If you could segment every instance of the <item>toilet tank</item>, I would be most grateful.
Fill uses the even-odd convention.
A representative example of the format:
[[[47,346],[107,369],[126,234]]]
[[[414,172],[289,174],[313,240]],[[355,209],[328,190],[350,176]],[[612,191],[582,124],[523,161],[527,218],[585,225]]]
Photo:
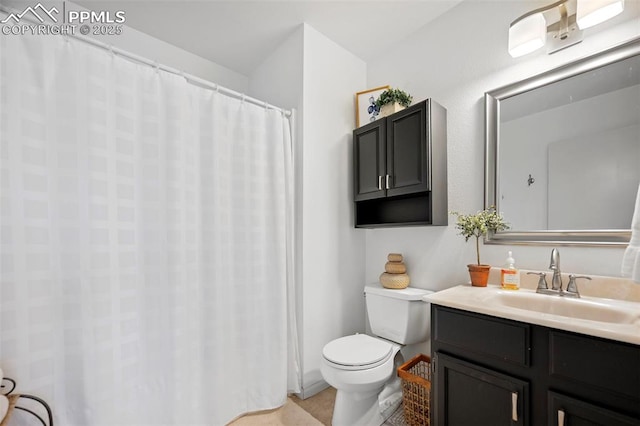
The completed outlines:
[[[387,289],[378,284],[373,284],[365,287],[365,297],[367,313],[372,333],[377,336],[405,345],[426,341],[430,338],[430,304],[422,300],[423,296],[434,292],[427,290],[409,287],[402,289]]]

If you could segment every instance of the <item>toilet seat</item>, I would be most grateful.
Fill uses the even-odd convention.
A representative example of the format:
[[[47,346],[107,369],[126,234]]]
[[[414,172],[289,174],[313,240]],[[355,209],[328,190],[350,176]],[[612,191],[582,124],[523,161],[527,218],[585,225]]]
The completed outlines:
[[[323,349],[323,356],[327,362],[337,368],[345,370],[362,370],[376,367],[384,363],[389,359],[393,352],[393,348],[392,344],[383,340],[369,336],[365,334],[355,334],[357,335],[346,336],[329,342]]]

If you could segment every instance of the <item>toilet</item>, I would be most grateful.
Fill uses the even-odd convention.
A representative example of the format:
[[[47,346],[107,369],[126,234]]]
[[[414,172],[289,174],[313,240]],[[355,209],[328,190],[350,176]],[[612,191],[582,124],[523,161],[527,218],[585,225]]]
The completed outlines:
[[[367,285],[364,290],[367,315],[373,337],[365,334],[357,334],[339,338],[327,343],[323,348],[321,364],[321,373],[326,382],[337,389],[332,422],[332,426],[352,426],[357,425],[376,426],[381,425],[389,414],[381,403],[386,395],[397,394],[400,383],[395,370],[407,359],[416,354],[414,348],[407,346],[428,341],[430,334],[430,305],[421,298],[433,291],[409,287],[402,289],[386,289],[379,284]]]

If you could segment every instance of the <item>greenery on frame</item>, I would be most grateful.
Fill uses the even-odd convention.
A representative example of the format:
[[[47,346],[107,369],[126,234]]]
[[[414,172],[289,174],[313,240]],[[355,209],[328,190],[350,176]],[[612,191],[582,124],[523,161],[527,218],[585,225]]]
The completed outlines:
[[[409,107],[412,101],[412,96],[401,90],[391,88],[386,90],[380,95],[376,101],[376,106],[381,107],[384,105],[396,102],[405,107]]]
[[[476,238],[476,244],[477,264],[480,265],[480,259],[479,238],[487,235],[488,231],[494,232],[509,229],[509,224],[504,219],[501,214],[496,211],[494,206],[490,206],[489,208],[473,214],[464,215],[454,211],[449,213],[458,217],[454,228],[460,231],[459,234],[465,237],[466,242],[473,236]]]

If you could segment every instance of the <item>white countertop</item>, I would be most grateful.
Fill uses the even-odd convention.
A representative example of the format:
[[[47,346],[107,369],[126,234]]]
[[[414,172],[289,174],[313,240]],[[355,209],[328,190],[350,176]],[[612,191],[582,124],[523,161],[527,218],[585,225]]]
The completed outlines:
[[[586,304],[597,307],[601,307],[626,314],[626,318],[631,318],[630,323],[622,323],[591,320],[518,308],[504,305],[500,300],[511,298],[530,299],[543,305],[548,300],[550,304],[554,303],[553,298],[562,299],[558,295],[536,294],[534,290],[526,289],[514,290],[502,290],[499,286],[491,285],[484,287],[474,287],[470,285],[461,285],[424,296],[424,300],[433,304],[484,314],[496,317],[518,321],[620,341],[640,345],[640,303],[634,302],[583,296],[577,304]],[[571,304],[576,301],[567,301]]]

